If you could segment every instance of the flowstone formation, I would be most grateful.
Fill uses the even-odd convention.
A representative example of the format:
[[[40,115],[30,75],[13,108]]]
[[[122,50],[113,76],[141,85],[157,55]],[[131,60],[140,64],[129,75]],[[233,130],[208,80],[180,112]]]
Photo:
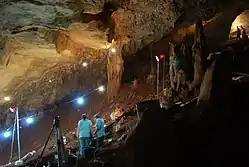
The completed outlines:
[[[0,1],[0,20],[2,24],[0,25],[1,35],[1,57],[0,104],[9,106],[12,102],[24,107],[31,108],[35,108],[58,101],[59,99],[75,90],[82,91],[90,90],[101,84],[108,84],[108,91],[110,99],[116,95],[120,87],[123,76],[124,68],[124,64],[126,57],[131,56],[148,44],[155,42],[168,35],[173,30],[193,24],[199,18],[208,18],[213,17],[215,13],[222,11],[229,6],[233,6],[233,1],[224,1],[219,2],[212,0],[179,1],[165,0],[144,0],[109,0],[93,1],[71,0],[17,1],[4,1]],[[243,11],[246,6],[242,0],[233,8]],[[11,100],[7,103],[2,99],[7,96],[11,96]],[[81,64],[85,61],[90,65],[84,69]],[[116,48],[116,53],[110,53],[110,48]]]

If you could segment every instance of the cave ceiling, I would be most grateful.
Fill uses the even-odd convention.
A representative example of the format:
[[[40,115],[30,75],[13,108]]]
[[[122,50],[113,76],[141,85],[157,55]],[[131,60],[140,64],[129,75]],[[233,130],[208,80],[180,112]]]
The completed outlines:
[[[127,52],[133,53],[147,45],[158,40],[167,35],[175,29],[193,24],[199,18],[211,18],[218,12],[220,12],[228,6],[234,5],[236,9],[241,9],[242,11],[247,8],[246,0],[239,1],[235,0],[153,0],[47,0],[0,0],[0,7],[0,98],[0,104],[15,103],[28,108],[36,108],[53,102],[76,89],[91,89],[102,83],[106,83],[106,61],[107,49],[110,45],[110,39],[114,38],[115,43],[126,45]],[[87,69],[82,69],[81,63],[86,60],[92,65]],[[8,103],[3,98],[10,95],[11,99]],[[105,4],[112,4],[112,8],[105,8]]]

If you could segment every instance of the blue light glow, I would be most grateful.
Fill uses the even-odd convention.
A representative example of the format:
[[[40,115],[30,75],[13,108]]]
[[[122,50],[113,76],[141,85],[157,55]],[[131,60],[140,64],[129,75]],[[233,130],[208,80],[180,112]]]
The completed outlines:
[[[29,118],[26,118],[26,123],[28,124],[32,124],[34,121],[35,120],[31,117],[27,117]]]
[[[80,106],[81,105],[85,102],[84,101],[83,97],[79,97],[77,100],[77,102]]]
[[[3,136],[6,138],[9,138],[11,135],[12,134],[11,131],[8,131],[4,132]]]

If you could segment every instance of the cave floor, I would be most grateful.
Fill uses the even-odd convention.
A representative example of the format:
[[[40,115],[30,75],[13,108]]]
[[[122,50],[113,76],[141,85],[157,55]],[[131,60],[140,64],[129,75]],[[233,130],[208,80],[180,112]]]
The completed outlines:
[[[133,89],[132,84],[124,84],[121,88],[119,94],[115,100],[116,101],[108,104],[105,101],[106,94],[98,95],[93,95],[88,97],[86,106],[84,106],[81,108],[77,108],[71,105],[63,106],[63,108],[59,108],[52,113],[47,113],[39,120],[37,120],[37,123],[29,127],[21,128],[21,140],[22,156],[31,151],[35,150],[39,153],[41,150],[44,143],[52,126],[53,119],[55,115],[59,115],[61,119],[61,124],[62,130],[65,136],[70,136],[67,138],[69,145],[72,144],[72,145],[77,144],[74,135],[71,135],[75,130],[76,125],[82,113],[86,112],[89,116],[90,120],[94,114],[98,112],[105,118],[106,124],[110,119],[110,114],[113,110],[114,104],[119,102],[124,111],[131,107],[135,104],[140,101],[152,99],[156,98],[155,92],[152,86],[141,82],[138,85],[137,89]],[[10,151],[11,140],[10,139],[6,141],[2,141],[2,152],[0,152],[0,165],[8,162]],[[52,147],[55,144],[54,135],[47,146],[48,149]],[[13,157],[17,157],[16,151],[15,149]],[[77,112],[77,109],[80,109],[80,112]]]

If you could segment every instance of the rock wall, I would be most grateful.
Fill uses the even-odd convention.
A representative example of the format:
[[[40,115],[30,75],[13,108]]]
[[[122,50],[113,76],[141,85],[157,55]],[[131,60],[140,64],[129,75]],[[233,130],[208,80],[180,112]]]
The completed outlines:
[[[26,1],[18,2],[17,1],[0,1],[0,19],[2,23],[0,28],[8,37],[8,42],[10,46],[14,46],[8,60],[8,66],[0,70],[1,76],[1,81],[0,86],[1,90],[0,103],[7,104],[1,99],[6,96],[10,96],[19,99],[18,104],[30,106],[33,102],[33,107],[37,107],[47,103],[51,103],[54,99],[58,99],[72,90],[86,85],[93,88],[97,83],[106,81],[106,68],[108,51],[106,50],[109,46],[107,36],[109,30],[105,25],[95,21],[82,24],[82,17],[88,17],[80,13],[99,14],[109,0],[91,1],[93,0],[84,1],[80,0],[68,1],[51,1],[49,0],[32,2]],[[157,0],[157,3],[153,0],[115,0],[110,3],[118,9],[112,12],[112,22],[114,41],[111,46],[116,48],[117,52],[117,56],[110,64],[110,58],[108,69],[112,69],[113,72],[108,71],[110,87],[116,89],[113,94],[117,93],[120,85],[124,69],[123,65],[126,61],[126,57],[132,55],[145,46],[151,43],[159,40],[174,30],[194,23],[197,18],[207,18],[211,17],[216,13],[225,9],[235,1],[231,0],[229,1],[201,0],[187,1]],[[235,10],[246,8],[248,5],[245,0],[236,2]],[[83,61],[89,61],[89,72],[84,73],[80,64]],[[12,103],[18,100],[13,99]],[[46,27],[50,27],[48,32]],[[83,82],[78,78],[82,78]],[[86,79],[90,77],[93,79]]]
[[[122,4],[118,10],[113,13],[112,17],[114,21],[115,29],[115,41],[122,41],[130,46],[130,53],[133,53],[147,45],[152,42],[156,42],[174,30],[192,25],[197,19],[202,18],[207,20],[213,17],[216,13],[221,12],[228,7],[231,6],[235,8],[235,10],[244,9],[249,6],[243,4],[244,1],[233,3],[235,1],[222,1],[206,0],[202,1],[198,0],[192,1],[175,1],[167,0],[169,1],[158,0],[156,4],[153,0],[148,0],[144,1],[140,0],[129,0]],[[136,42],[130,43],[131,40]],[[230,18],[234,20],[233,16]]]
[[[175,10],[173,4],[169,1],[158,0],[156,4],[153,0],[148,0],[144,1],[140,0],[131,0],[123,4],[122,7],[113,13],[112,17],[114,21],[115,29],[115,38],[114,36],[115,41],[123,41],[123,43],[128,44],[130,48],[129,53],[133,53],[152,42],[153,41],[157,41],[159,40],[173,29],[175,21],[176,21],[179,14]]]
[[[1,100],[6,96],[11,96],[11,101],[6,104],[12,103],[29,108],[35,108],[40,107],[46,104],[52,104],[67,94],[75,90],[86,92],[96,88],[99,85],[106,84],[106,50],[98,50],[80,47],[69,39],[71,38],[63,32],[58,34],[57,43],[57,51],[53,44],[49,45],[42,45],[42,42],[38,38],[31,41],[22,41],[16,37],[11,39],[13,44],[16,48],[12,54],[8,65],[4,68],[0,69],[1,75],[1,89],[5,90],[0,93]],[[87,62],[89,66],[85,67],[81,63]],[[21,35],[27,35],[26,33]]]

